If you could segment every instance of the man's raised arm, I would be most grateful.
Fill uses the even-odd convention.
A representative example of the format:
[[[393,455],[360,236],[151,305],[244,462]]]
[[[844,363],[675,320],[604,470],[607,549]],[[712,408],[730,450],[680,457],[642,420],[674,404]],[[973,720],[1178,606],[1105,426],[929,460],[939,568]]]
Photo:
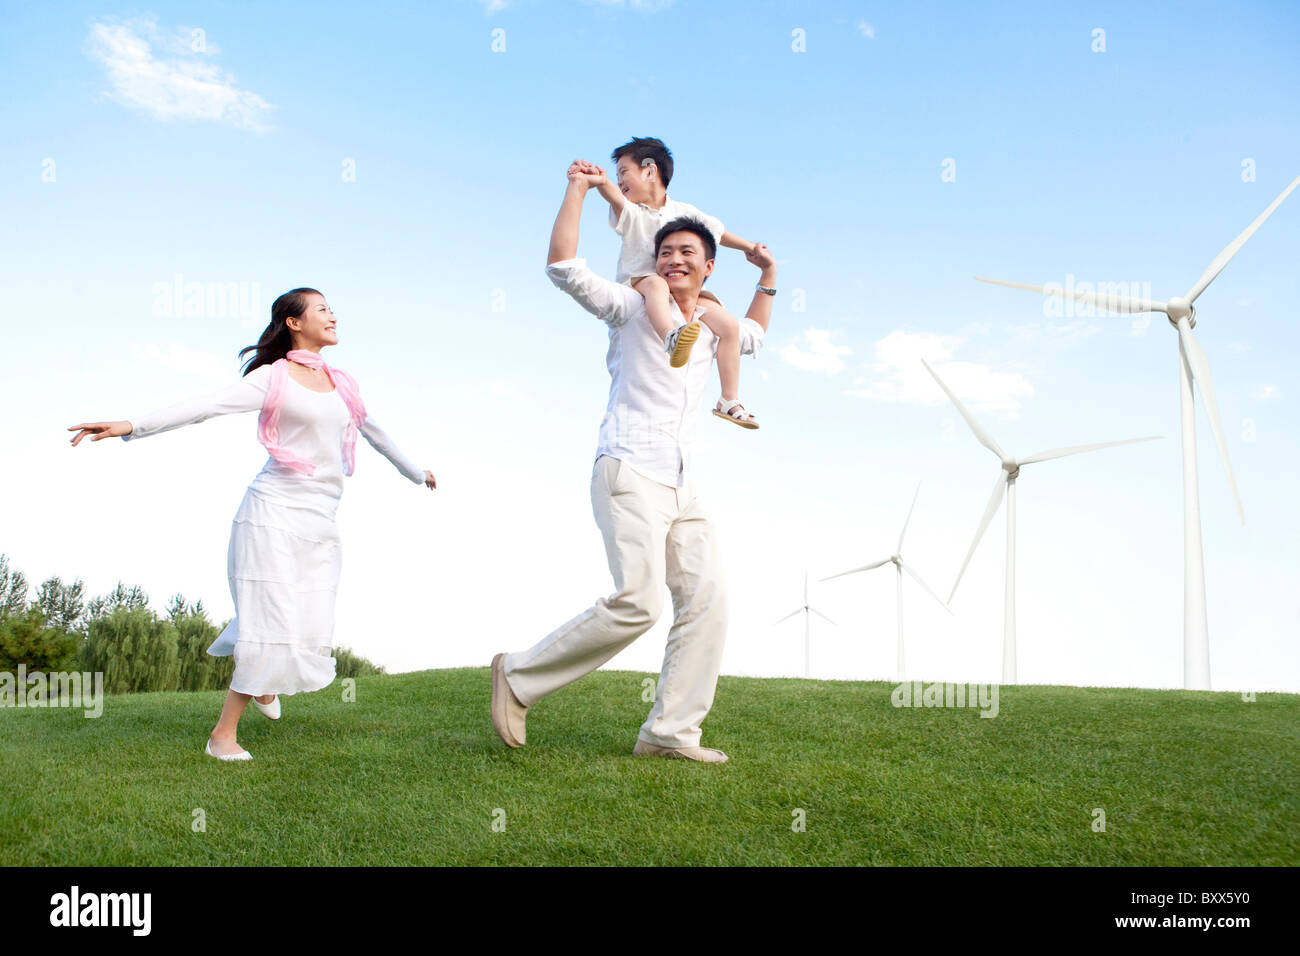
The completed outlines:
[[[569,169],[567,189],[551,234],[547,264],[573,259],[577,257],[579,230],[583,205],[586,194],[591,187],[592,174],[584,173],[575,162]]]
[[[548,253],[547,273],[553,283],[567,293],[586,310],[612,326],[622,325],[641,298],[639,294],[629,286],[617,284],[594,274],[578,256],[578,237],[583,204],[587,191],[604,176],[585,172],[577,162],[569,167],[566,193],[553,227]]]
[[[776,265],[774,257],[765,245],[757,242],[746,254],[746,258],[761,270],[758,286],[775,288]],[[757,322],[765,333],[770,321],[774,296],[764,292],[756,290],[745,317]]]

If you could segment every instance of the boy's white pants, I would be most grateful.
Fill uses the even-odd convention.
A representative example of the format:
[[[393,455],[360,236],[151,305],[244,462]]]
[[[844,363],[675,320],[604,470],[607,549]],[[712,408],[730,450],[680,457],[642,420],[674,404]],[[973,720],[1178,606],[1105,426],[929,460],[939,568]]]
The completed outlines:
[[[726,633],[726,602],[713,525],[704,514],[691,487],[676,489],[645,478],[617,459],[601,455],[594,464],[591,488],[593,512],[604,539],[615,592],[565,623],[527,651],[508,654],[503,665],[508,682],[518,700],[527,707],[600,666],[649,629],[661,615],[665,583],[672,596],[674,616],[653,706],[638,735],[642,741],[673,748],[700,746],[701,724],[712,706]]]

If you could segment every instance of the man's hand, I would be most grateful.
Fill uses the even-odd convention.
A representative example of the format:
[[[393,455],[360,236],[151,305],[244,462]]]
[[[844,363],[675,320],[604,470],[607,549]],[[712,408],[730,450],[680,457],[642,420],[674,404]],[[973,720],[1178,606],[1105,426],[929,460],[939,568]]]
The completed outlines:
[[[604,171],[599,167],[585,160],[575,160],[568,169],[568,176],[569,182],[583,185],[588,188],[596,188],[608,181]]]
[[[431,490],[436,489],[436,479],[431,471],[425,470],[424,475],[425,475],[424,484]]]
[[[754,243],[752,248],[745,253],[746,259],[752,264],[765,271],[775,268],[775,258],[767,247],[760,243]]]

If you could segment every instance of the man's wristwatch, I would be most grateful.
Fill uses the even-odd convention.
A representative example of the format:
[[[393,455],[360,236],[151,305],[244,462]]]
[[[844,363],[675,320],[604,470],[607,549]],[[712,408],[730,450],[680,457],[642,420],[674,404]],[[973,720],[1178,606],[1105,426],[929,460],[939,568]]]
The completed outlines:
[[[765,287],[760,284],[756,284],[756,291],[775,297],[777,290],[774,288]]]

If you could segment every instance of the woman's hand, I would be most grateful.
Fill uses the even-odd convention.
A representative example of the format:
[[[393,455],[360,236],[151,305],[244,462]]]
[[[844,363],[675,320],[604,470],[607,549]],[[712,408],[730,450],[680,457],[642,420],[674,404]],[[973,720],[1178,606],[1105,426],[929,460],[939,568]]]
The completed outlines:
[[[129,421],[116,421],[110,422],[84,423],[68,427],[68,430],[79,432],[71,440],[71,444],[75,447],[84,438],[88,435],[92,435],[92,441],[98,441],[105,438],[126,436],[132,433],[133,427]]]
[[[425,475],[425,485],[432,490],[432,489],[436,489],[436,481],[435,477],[431,471],[426,470],[424,473]]]

